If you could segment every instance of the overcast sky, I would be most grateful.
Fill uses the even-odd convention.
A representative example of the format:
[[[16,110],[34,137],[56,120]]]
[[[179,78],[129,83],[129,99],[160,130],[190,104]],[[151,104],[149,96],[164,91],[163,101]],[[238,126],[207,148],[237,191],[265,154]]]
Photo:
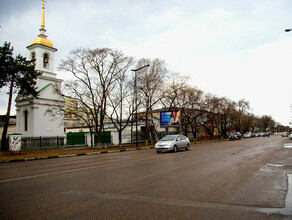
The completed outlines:
[[[160,0],[84,0],[80,1],[66,0],[47,0],[46,9],[46,34],[58,50],[55,54],[55,71],[63,58],[72,50],[81,47],[92,49],[106,47],[122,50],[124,54],[137,58],[159,58],[165,60],[169,71],[191,76],[190,84],[196,86],[206,92],[233,100],[245,99],[250,102],[251,112],[258,116],[269,115],[282,124],[287,125],[291,122],[292,86],[292,32],[288,33],[283,31],[287,28],[292,28],[292,2],[288,0]],[[29,53],[26,48],[39,34],[42,0],[0,0],[0,42],[1,46],[6,41],[10,42],[14,48],[15,54],[21,54],[28,57]],[[7,106],[7,97],[2,90],[0,96],[0,114],[5,114]],[[66,79],[66,74],[56,71],[58,78]]]

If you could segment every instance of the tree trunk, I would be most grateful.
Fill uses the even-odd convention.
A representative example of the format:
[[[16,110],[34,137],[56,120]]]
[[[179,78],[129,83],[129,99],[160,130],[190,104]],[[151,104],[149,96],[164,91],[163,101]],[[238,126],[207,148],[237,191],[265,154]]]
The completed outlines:
[[[8,146],[6,146],[6,139],[8,128],[9,123],[10,115],[11,106],[13,93],[14,79],[14,74],[13,74],[11,83],[10,88],[9,94],[9,98],[7,112],[5,119],[5,121],[2,135],[1,146],[1,151],[6,151],[8,150]]]
[[[119,146],[121,149],[122,145],[122,130],[120,129],[118,130],[119,138]]]
[[[197,139],[196,131],[197,133],[196,128],[197,127],[195,123],[195,128],[194,130],[194,125],[192,124],[190,124],[191,126],[192,133],[194,137],[194,140],[198,140]]]
[[[94,143],[94,134],[92,130],[93,129],[90,129],[91,143],[90,142],[91,146],[91,149],[93,149]]]
[[[156,128],[154,126],[154,130],[155,140],[156,143],[158,141],[158,137]]]
[[[214,125],[215,124],[211,123],[211,128],[210,139],[213,140],[214,138]]]
[[[123,92],[122,94],[123,88],[122,83],[120,83],[120,113],[119,128],[119,146],[121,149],[122,145],[122,125],[123,109]]]
[[[146,114],[145,127],[146,127],[145,132],[145,145],[148,145],[149,133],[148,128],[149,130],[148,126],[149,128],[148,119],[148,109],[146,109]]]

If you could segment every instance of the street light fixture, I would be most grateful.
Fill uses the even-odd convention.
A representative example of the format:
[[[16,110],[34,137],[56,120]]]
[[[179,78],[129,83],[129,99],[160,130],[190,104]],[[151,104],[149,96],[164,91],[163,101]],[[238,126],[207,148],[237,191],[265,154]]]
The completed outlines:
[[[148,64],[146,65],[145,65],[141,67],[136,69],[134,69],[130,70],[135,72],[135,75],[134,87],[135,91],[135,104],[136,110],[135,114],[136,120],[135,118],[136,122],[136,148],[138,148],[138,127],[137,122],[138,124],[137,119],[137,71],[141,70],[142,69],[151,66]]]
[[[285,32],[289,32],[292,31],[292,29],[286,29]]]

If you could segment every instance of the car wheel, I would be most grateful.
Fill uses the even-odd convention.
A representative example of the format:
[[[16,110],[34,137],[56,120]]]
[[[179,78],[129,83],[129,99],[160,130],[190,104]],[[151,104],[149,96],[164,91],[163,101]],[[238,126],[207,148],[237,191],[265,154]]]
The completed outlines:
[[[173,147],[173,152],[178,152],[178,149],[176,145]]]
[[[161,152],[157,150],[156,152],[158,153],[162,153]]]
[[[189,144],[187,144],[185,150],[188,150],[186,151],[190,150],[190,148]]]

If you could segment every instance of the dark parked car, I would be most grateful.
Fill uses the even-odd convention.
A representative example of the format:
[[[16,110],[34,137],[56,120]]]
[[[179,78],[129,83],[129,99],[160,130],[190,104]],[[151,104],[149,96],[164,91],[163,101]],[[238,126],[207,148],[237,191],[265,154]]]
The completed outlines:
[[[241,140],[241,134],[238,132],[233,132],[231,133],[230,133],[229,138],[230,142],[232,140]]]
[[[269,137],[269,132],[263,132],[262,137]]]

